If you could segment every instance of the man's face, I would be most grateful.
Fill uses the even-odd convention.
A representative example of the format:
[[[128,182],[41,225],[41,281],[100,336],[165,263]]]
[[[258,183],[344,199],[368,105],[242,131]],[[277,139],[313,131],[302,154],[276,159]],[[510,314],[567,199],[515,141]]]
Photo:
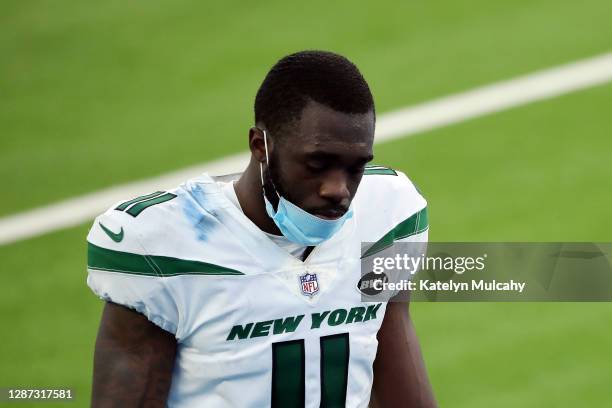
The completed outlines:
[[[317,102],[310,102],[305,108],[299,121],[291,130],[291,134],[273,135],[275,143],[270,155],[270,176],[280,195],[307,211],[322,218],[333,219],[340,217],[346,212],[356,192],[362,177],[365,164],[373,159],[372,150],[374,131],[374,112],[363,114],[348,114],[336,111]],[[276,203],[275,197],[268,194],[269,199]]]

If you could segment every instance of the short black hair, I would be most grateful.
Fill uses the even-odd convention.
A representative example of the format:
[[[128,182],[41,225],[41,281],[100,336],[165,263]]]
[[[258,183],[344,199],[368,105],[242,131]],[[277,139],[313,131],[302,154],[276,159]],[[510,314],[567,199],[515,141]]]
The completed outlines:
[[[256,95],[254,109],[256,123],[264,123],[267,129],[273,133],[277,132],[294,121],[299,119],[303,110],[310,100],[317,102],[340,112],[360,114],[371,111],[375,112],[373,98],[369,86],[356,66],[345,57],[332,52],[316,50],[308,50],[291,54],[280,59],[270,70],[263,81]]]

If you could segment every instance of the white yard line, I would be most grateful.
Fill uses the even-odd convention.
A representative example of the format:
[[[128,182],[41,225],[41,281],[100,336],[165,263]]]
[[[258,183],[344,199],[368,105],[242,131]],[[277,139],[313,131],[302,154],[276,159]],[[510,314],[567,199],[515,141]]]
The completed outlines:
[[[552,98],[570,92],[603,84],[612,80],[612,52],[595,57],[537,72],[413,106],[408,107],[379,116],[377,123],[376,138],[377,143],[410,136],[414,134],[536,101]],[[242,153],[145,180],[128,183],[28,211],[0,218],[0,245],[33,237],[57,230],[78,225],[93,218],[115,202],[161,189],[174,187],[183,181],[203,172],[214,174],[224,174],[239,171],[247,164],[249,155]]]

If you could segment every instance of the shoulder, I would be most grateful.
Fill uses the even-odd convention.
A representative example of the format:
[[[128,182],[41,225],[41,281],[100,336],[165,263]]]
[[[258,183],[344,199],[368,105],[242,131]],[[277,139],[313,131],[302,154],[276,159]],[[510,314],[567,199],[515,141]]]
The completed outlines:
[[[208,272],[211,266],[227,265],[238,244],[224,226],[228,219],[226,208],[232,205],[225,196],[213,179],[207,176],[202,176],[188,181],[171,190],[156,192],[116,203],[105,212],[96,218],[88,234],[88,267],[92,269],[161,277],[173,276],[187,268],[195,268],[203,273]]]
[[[143,254],[150,251],[156,252],[158,248],[171,248],[172,237],[184,239],[193,234],[195,226],[204,224],[206,218],[209,223],[214,221],[215,210],[221,201],[219,190],[215,182],[207,174],[202,176],[186,181],[174,189],[158,191],[117,202],[96,218],[90,230],[87,240],[91,244],[117,250]]]
[[[159,191],[147,194],[115,203],[102,214],[96,217],[86,240],[92,245],[120,251],[125,251],[135,253],[145,253],[142,244],[142,238],[145,233],[156,226],[158,222],[164,219],[164,214],[170,211],[168,202],[177,199],[177,194],[167,191]],[[155,210],[151,210],[155,206],[159,207]]]
[[[413,214],[427,207],[427,201],[406,174],[401,171],[381,166],[367,166],[355,199],[358,207],[362,215],[374,216],[376,218],[382,217],[396,221],[400,221],[404,218]]]
[[[406,174],[401,171],[382,166],[367,166],[355,199],[355,211],[358,218],[358,223],[363,241],[376,240],[376,237],[381,236],[398,227],[408,233],[418,233],[428,228],[427,201]]]
[[[221,194],[215,183],[208,176],[187,181],[175,189],[148,194],[116,203],[95,219],[87,238],[88,244],[87,264],[88,274],[87,283],[94,293],[105,300],[131,308],[143,314],[151,321],[169,332],[180,334],[179,306],[184,296],[184,278],[195,274],[214,275],[234,275],[242,273],[208,261],[217,259],[222,255],[229,256],[228,250],[219,256],[219,245],[226,243],[215,232],[219,220],[216,215],[220,208],[227,203],[220,199]]]
[[[415,185],[408,177],[405,173],[400,170],[378,165],[366,166],[362,182],[363,188],[370,191],[374,191],[380,194],[393,195],[401,195],[402,198],[419,201],[424,199]]]
[[[168,246],[172,247],[174,240],[170,239],[174,232],[170,226],[176,225],[181,211],[184,194],[180,188],[166,191],[158,191],[115,203],[95,219],[87,237],[87,265],[88,273],[87,284],[96,295],[103,299],[135,310],[163,329],[172,333],[177,333],[179,322],[176,300],[163,278],[168,275],[163,261],[170,258],[154,255],[159,247]]]

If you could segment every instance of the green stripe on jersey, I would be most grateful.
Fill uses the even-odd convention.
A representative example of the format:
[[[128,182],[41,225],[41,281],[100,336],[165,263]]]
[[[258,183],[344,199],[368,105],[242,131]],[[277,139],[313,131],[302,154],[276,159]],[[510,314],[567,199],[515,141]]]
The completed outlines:
[[[420,233],[424,231],[428,228],[428,217],[427,206],[399,224],[386,234],[369,248],[362,257],[363,258],[381,251],[391,246],[394,241],[409,237]]]
[[[142,255],[118,251],[102,248],[88,242],[88,268],[98,270],[131,274],[139,275],[165,277],[184,275],[243,275],[243,273],[232,269],[209,263],[191,260],[186,260],[170,257],[162,256]]]
[[[342,408],[346,406],[346,398],[349,360],[350,350],[348,333],[344,333],[335,335],[325,336],[320,338],[320,349],[321,371],[320,375],[321,391],[321,408]]]
[[[131,205],[140,201],[141,201],[156,197],[162,194],[164,192],[162,191],[158,191],[147,195],[140,196],[133,199],[125,202],[121,204],[117,207],[114,209],[121,211],[123,211]]]
[[[148,207],[168,201],[178,197],[174,194],[170,193],[167,193],[160,196],[144,201],[142,201],[134,205],[129,209],[128,208],[127,213],[135,217],[137,216]]]
[[[382,166],[376,165],[367,165],[364,171],[364,175],[390,175],[397,176],[397,172],[394,170],[390,168]]]
[[[295,340],[272,343],[272,376],[271,399],[271,408],[283,408],[287,407],[296,408],[303,408],[305,405],[305,354],[304,339]]]

